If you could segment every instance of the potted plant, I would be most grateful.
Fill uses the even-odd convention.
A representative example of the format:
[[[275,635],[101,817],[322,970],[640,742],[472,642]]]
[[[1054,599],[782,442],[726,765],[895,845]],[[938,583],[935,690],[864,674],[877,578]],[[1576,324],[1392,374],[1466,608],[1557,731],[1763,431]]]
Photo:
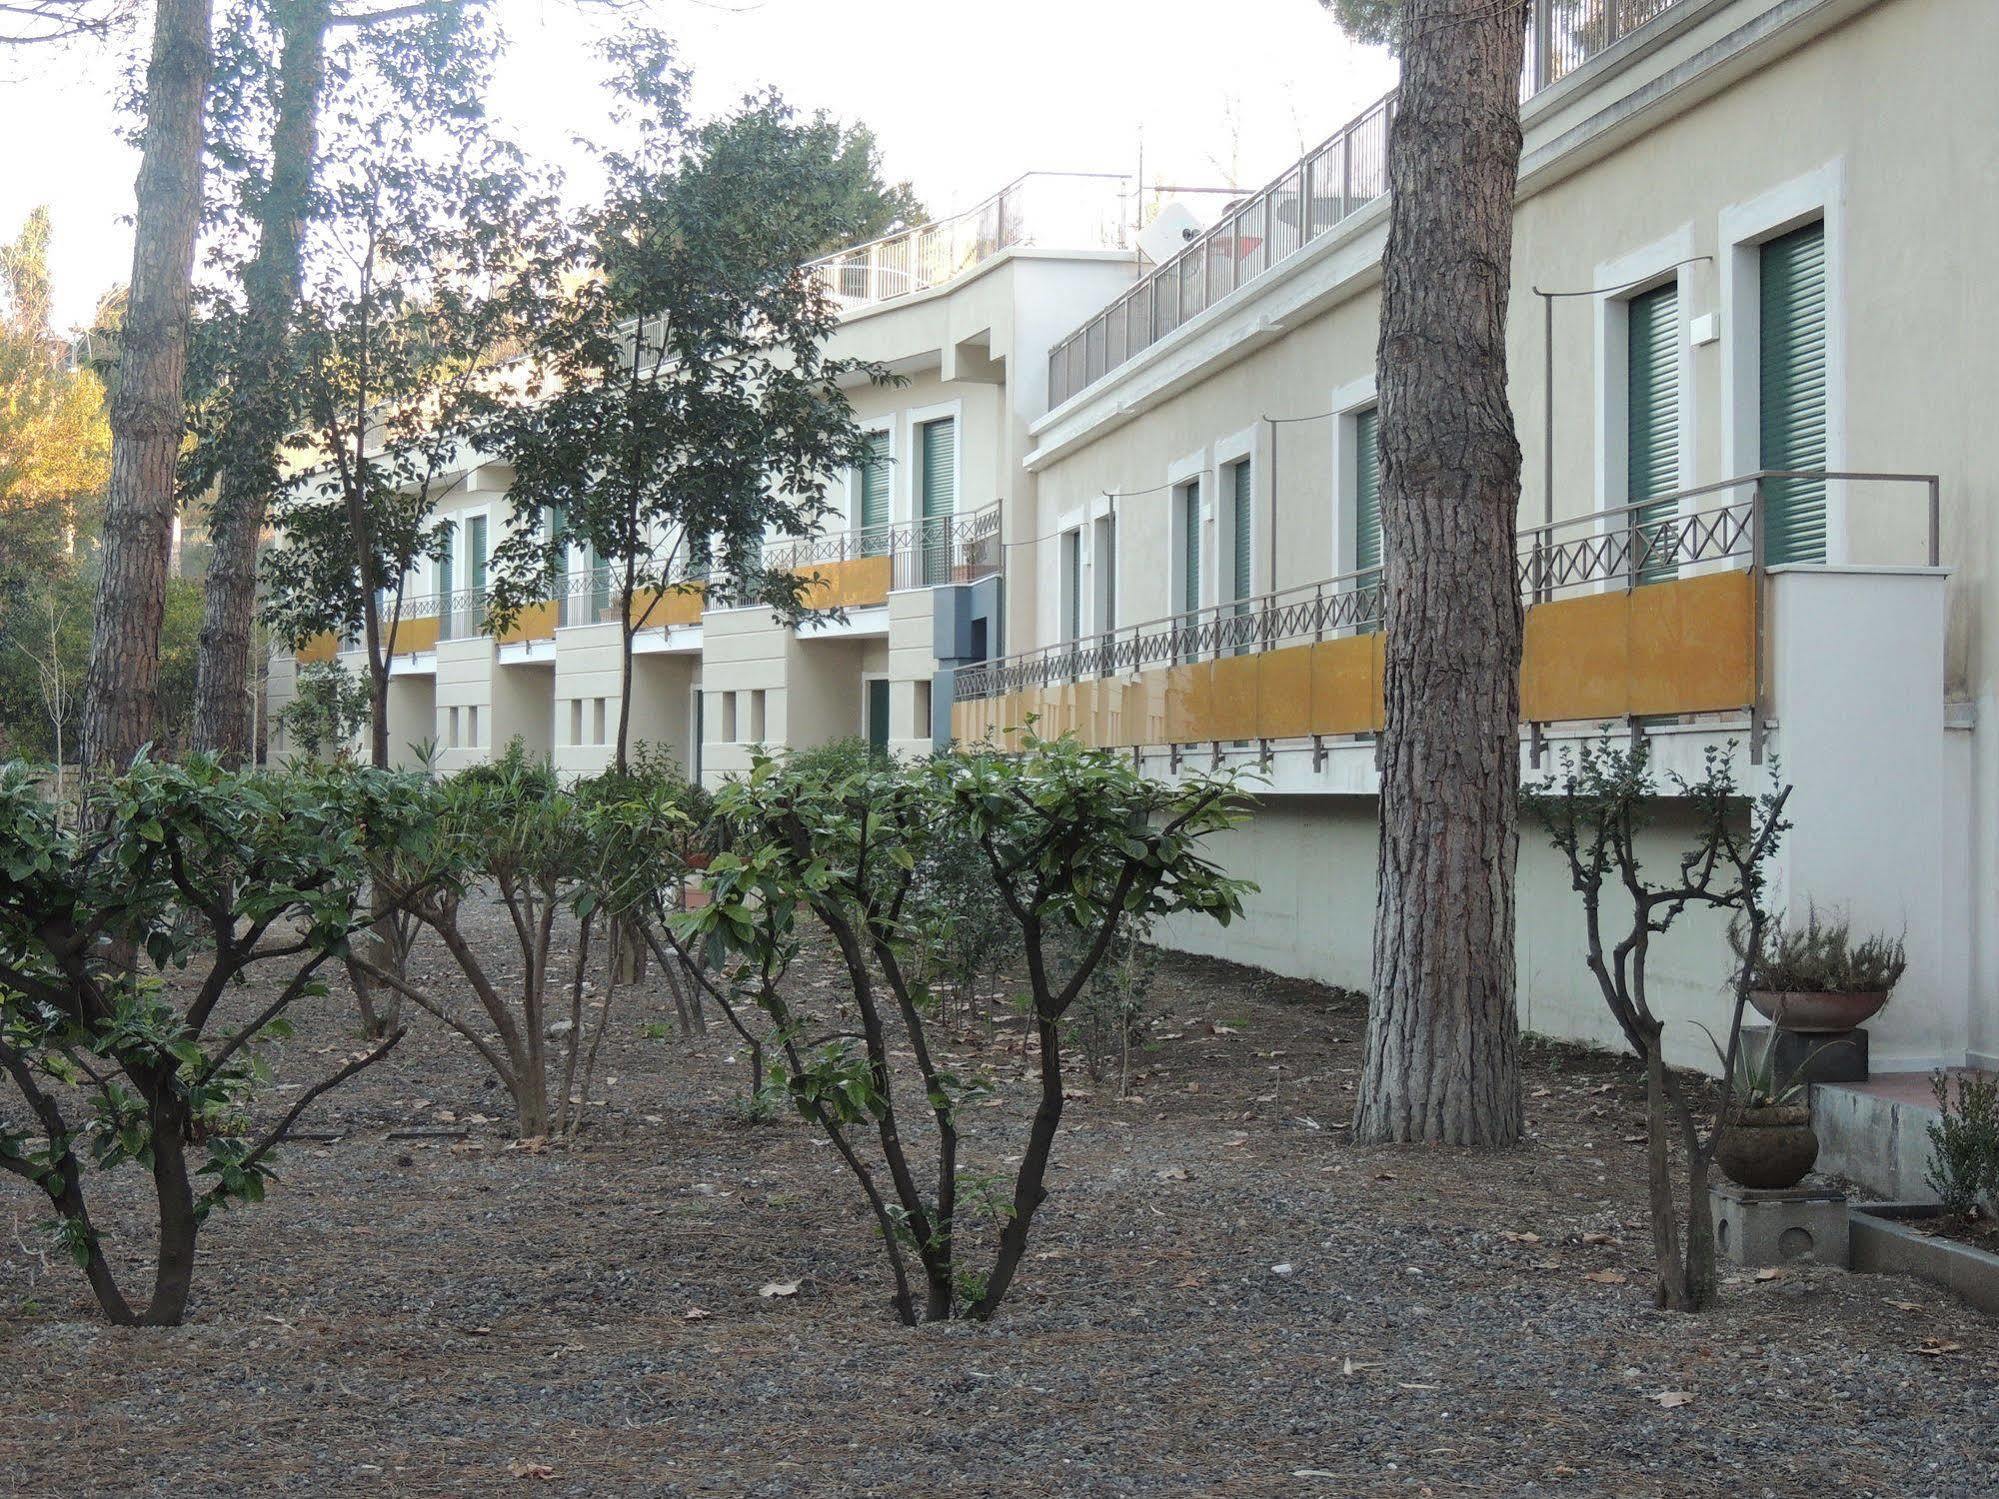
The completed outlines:
[[[1804,1065],[1780,1077],[1775,1063],[1776,1033],[1773,1029],[1758,1039],[1745,1037],[1735,1061],[1733,1085],[1719,1124],[1715,1161],[1726,1176],[1741,1186],[1761,1190],[1779,1190],[1793,1187],[1811,1170],[1820,1149],[1805,1098]],[[1710,1031],[1709,1038],[1726,1065],[1726,1053]]]
[[[1813,907],[1802,926],[1773,925],[1765,937],[1760,954],[1749,964],[1751,1004],[1777,1027],[1797,1033],[1820,1034],[1852,1031],[1881,1010],[1907,967],[1902,939],[1871,934],[1856,940],[1845,917],[1822,918]],[[1738,962],[1747,962],[1739,932],[1730,931]]]

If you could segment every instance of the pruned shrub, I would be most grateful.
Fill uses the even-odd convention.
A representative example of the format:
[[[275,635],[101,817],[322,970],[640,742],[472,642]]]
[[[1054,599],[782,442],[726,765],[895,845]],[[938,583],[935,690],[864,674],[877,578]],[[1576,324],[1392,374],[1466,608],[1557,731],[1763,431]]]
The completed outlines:
[[[1773,919],[1749,973],[1751,989],[1783,994],[1885,994],[1892,990],[1906,971],[1904,941],[1872,933],[1856,939],[1845,916],[1822,916],[1814,905],[1801,926]],[[1742,922],[1732,924],[1729,936],[1738,964],[1749,959]]]
[[[884,1238],[898,1315],[907,1323],[994,1314],[1023,1260],[1063,1108],[1063,1023],[1127,920],[1188,909],[1226,921],[1238,913],[1247,883],[1226,878],[1200,851],[1204,838],[1239,821],[1231,780],[1194,775],[1173,784],[1147,779],[1122,756],[1028,733],[1018,754],[951,754],[920,765],[827,765],[823,760],[758,758],[749,777],[717,794],[732,843],[708,871],[709,905],[677,917],[680,936],[731,955],[775,1024],[784,1060],[780,1082],[798,1110],[824,1130],[858,1183]],[[907,963],[935,916],[911,899],[919,868],[946,827],[970,839],[1012,921],[1029,988],[1040,1084],[1035,1115],[1010,1183],[962,1167],[959,1110],[983,1085],[945,1069],[930,1041],[936,1001]],[[859,1032],[811,1037],[781,981],[808,911],[832,936],[846,980]],[[918,1175],[925,1161],[910,1149],[904,1102],[919,1097],[932,1144],[928,1185]],[[967,1248],[968,1224],[982,1219],[998,1230],[989,1261]],[[1076,937],[1080,959],[1058,973],[1057,944]],[[906,1052],[910,1065],[899,1079],[895,1053]]]
[[[362,895],[370,853],[387,846],[423,850],[432,834],[428,795],[415,779],[364,769],[274,774],[226,771],[202,757],[177,766],[141,759],[125,774],[91,785],[77,826],[61,828],[23,765],[0,767],[0,1060],[19,1109],[0,1114],[0,1167],[45,1192],[54,1210],[53,1229],[113,1323],[177,1326],[189,1305],[198,1229],[214,1208],[262,1200],[273,1151],[314,1100],[394,1047],[400,1031],[300,1093],[276,1122],[252,1122],[266,1067],[263,1044],[285,1035],[292,1005],[325,992],[319,974],[370,916]],[[143,1303],[128,1297],[107,1255],[91,1211],[93,1174],[127,1167],[151,1177],[156,1213],[153,1289]],[[267,986],[246,1015],[235,1014],[241,985],[254,977]]]
[[[1984,1204],[1999,1198],[1999,1080],[1965,1072],[1953,1078],[1939,1069],[1930,1078],[1940,1118],[1926,1126],[1932,1152],[1924,1178],[1950,1216],[1965,1221],[1979,1214]]]

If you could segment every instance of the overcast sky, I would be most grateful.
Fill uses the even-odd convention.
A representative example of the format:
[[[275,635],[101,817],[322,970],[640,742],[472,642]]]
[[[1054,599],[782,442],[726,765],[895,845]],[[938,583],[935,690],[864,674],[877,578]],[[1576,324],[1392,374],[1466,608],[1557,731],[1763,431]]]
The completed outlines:
[[[880,137],[890,175],[911,178],[934,214],[969,206],[1024,170],[1132,170],[1143,142],[1147,182],[1258,185],[1390,88],[1395,74],[1385,54],[1349,43],[1313,0],[1017,0],[993,5],[951,0],[734,0],[740,8],[658,0],[655,14],[681,39],[702,111],[720,110],[757,85],[776,85],[793,103],[868,121]],[[100,291],[129,277],[131,196],[137,156],[118,138],[119,57],[113,49],[20,53],[0,61],[0,138],[10,143],[0,167],[0,234],[10,238],[31,208],[46,202],[53,211],[57,317],[62,325],[86,321]],[[593,25],[562,0],[502,0],[513,45],[497,81],[494,110],[532,153],[577,169],[572,135],[593,132],[603,115],[589,43]]]

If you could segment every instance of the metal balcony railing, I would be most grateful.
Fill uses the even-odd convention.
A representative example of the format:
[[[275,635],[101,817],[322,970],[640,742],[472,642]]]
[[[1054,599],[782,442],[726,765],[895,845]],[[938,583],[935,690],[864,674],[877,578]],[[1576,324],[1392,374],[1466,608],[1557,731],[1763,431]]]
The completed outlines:
[[[807,270],[842,310],[856,310],[944,284],[1007,249],[1024,246],[1094,249],[1126,249],[1135,206],[1128,177],[1116,174],[1037,172],[1023,175],[970,210],[842,250],[809,264]]]
[[[1926,486],[1928,566],[1940,559],[1940,488],[1936,476],[1826,471],[1764,471],[1611,509],[1590,512],[1518,531],[1516,575],[1524,604],[1613,588],[1630,588],[1694,572],[1748,567],[1766,551],[1766,490],[1773,484],[1879,483]],[[1384,618],[1384,579],[1380,567],[1155,619],[956,671],[954,697],[974,700],[1095,677],[1137,672],[1149,666],[1185,664],[1380,629]]]
[[[1387,146],[1396,100],[1390,93],[1259,190],[1249,194],[1210,229],[1054,347],[1049,357],[1049,407],[1058,406],[1221,300],[1259,277],[1387,192]],[[1527,98],[1557,82],[1625,36],[1684,0],[1532,0],[1522,94]]]
[[[968,582],[999,573],[1001,566],[999,501],[975,511],[766,542],[762,561],[767,570],[807,573],[873,557],[890,559],[890,587],[898,589]]]

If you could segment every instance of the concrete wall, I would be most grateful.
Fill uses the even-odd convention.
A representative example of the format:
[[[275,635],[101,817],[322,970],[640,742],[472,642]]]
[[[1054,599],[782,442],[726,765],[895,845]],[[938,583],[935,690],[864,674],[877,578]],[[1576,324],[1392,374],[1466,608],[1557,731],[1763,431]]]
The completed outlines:
[[[556,770],[566,776],[590,775],[603,771],[613,761],[622,688],[619,626],[615,623],[562,627],[555,632],[553,699],[552,757]]]

